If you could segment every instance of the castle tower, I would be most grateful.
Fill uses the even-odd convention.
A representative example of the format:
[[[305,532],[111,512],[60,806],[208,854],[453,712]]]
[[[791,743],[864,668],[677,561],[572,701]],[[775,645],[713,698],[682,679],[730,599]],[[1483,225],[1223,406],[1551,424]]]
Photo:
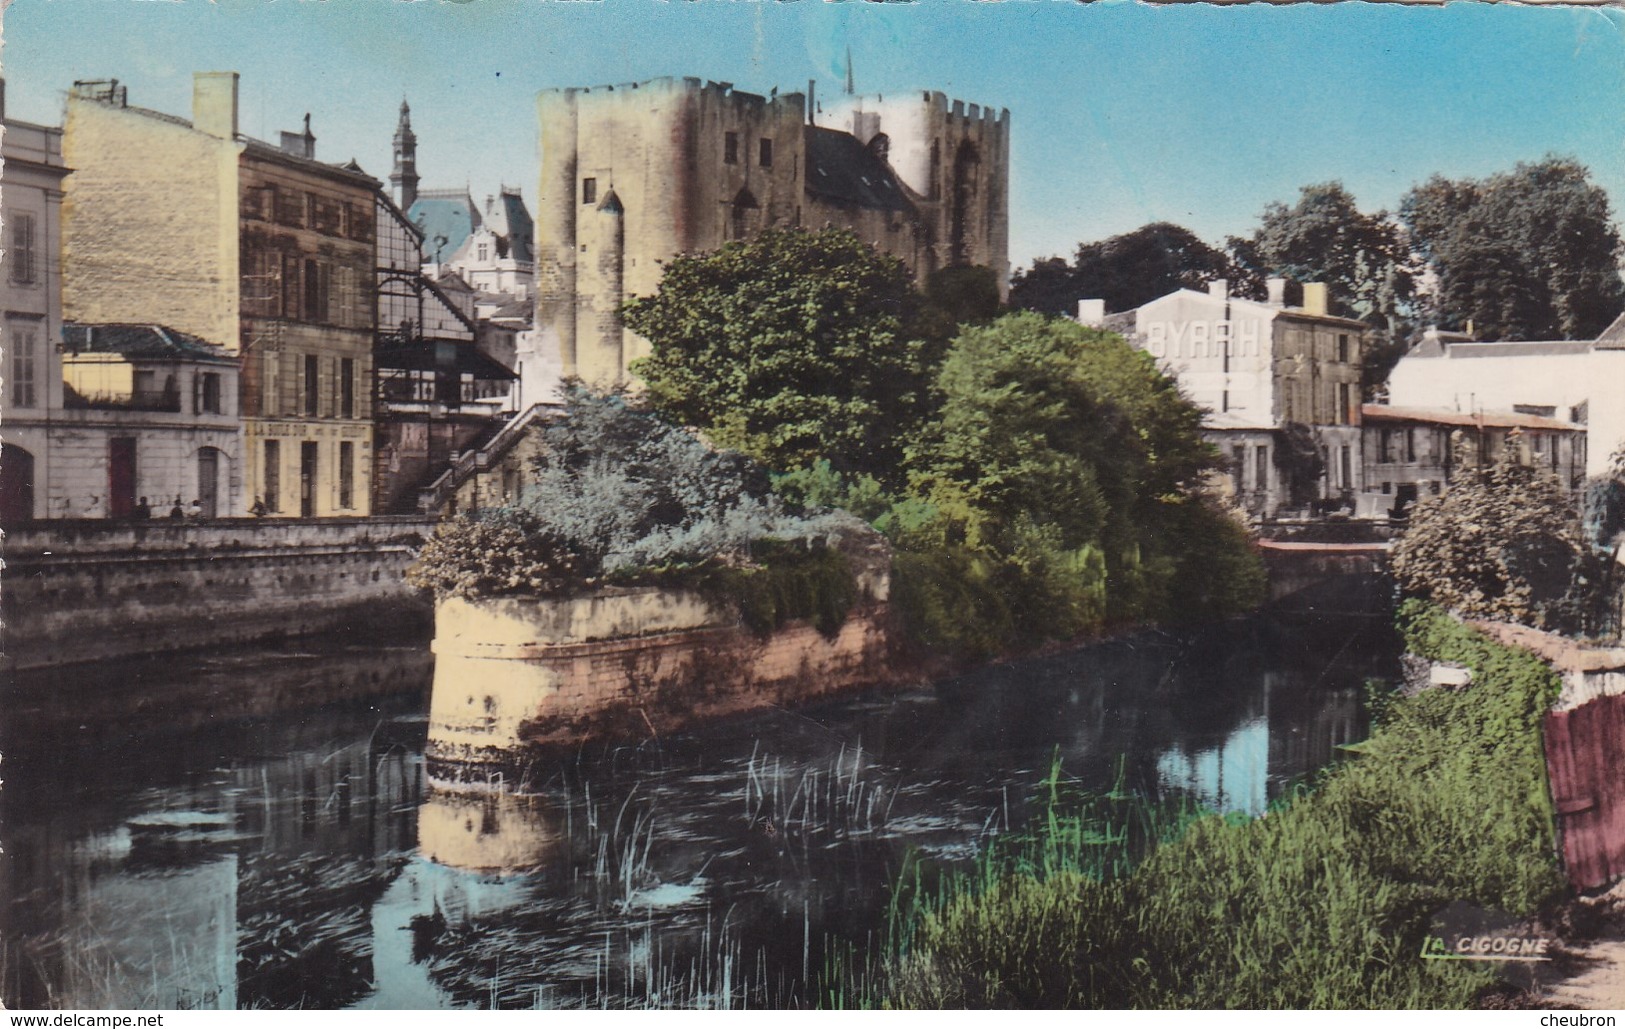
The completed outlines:
[[[404,97],[400,107],[398,128],[393,138],[394,167],[389,179],[397,204],[403,212],[409,210],[416,200],[419,178],[415,169],[416,138],[410,126],[410,108]]]

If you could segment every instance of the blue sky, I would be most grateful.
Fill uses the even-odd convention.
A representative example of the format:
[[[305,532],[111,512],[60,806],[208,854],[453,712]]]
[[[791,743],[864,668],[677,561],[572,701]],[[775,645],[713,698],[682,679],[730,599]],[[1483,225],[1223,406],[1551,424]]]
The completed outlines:
[[[1620,207],[1625,201],[1625,11],[1455,3],[1437,8],[1370,4],[1153,7],[1130,2],[1082,5],[1054,0],[919,0],[915,3],[729,0],[13,0],[4,12],[3,66],[10,116],[56,124],[72,80],[115,77],[129,84],[130,103],[187,116],[193,70],[239,70],[243,131],[265,139],[297,126],[308,109],[323,160],[357,159],[373,175],[387,177],[398,101],[410,98],[424,187],[471,186],[478,198],[507,182],[534,198],[537,161],[533,97],[539,89],[686,74],[730,82],[747,91],[798,90],[814,77],[823,96],[840,90],[849,46],[862,94],[929,89],[1012,111],[1011,259],[1014,266],[1159,219],[1179,222],[1211,241],[1250,230],[1267,201],[1292,199],[1303,184],[1339,178],[1367,209],[1395,206],[1406,189],[1433,173],[1481,176],[1554,152],[1579,158]]]

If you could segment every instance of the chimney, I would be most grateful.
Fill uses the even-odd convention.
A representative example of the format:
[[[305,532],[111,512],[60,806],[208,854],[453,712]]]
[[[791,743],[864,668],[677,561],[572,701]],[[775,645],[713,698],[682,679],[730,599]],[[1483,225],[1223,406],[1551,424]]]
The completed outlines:
[[[1211,297],[1222,301],[1228,299],[1228,280],[1223,278],[1219,278],[1213,280],[1208,283],[1208,292]]]
[[[1271,277],[1266,280],[1267,294],[1267,302],[1269,306],[1278,308],[1285,307],[1285,292],[1287,280],[1283,277]]]
[[[315,138],[310,129],[310,115],[307,111],[304,117],[303,131],[299,133],[284,131],[280,132],[280,149],[284,152],[294,156],[310,159],[315,159],[314,145]]]
[[[1304,283],[1303,288],[1303,309],[1307,314],[1324,316],[1328,314],[1328,291],[1326,283]]]
[[[1081,299],[1078,304],[1078,322],[1085,326],[1098,328],[1103,325],[1105,317],[1105,299]]]
[[[238,72],[195,72],[194,76],[193,127],[199,131],[227,140],[235,139],[238,132]]]

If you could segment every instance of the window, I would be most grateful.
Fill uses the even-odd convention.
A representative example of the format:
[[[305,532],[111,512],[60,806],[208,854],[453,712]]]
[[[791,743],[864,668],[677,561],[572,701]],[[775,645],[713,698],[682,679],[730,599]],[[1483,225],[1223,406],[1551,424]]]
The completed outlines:
[[[1230,409],[1229,400],[1229,393],[1227,389],[1222,391],[1221,396],[1221,411],[1226,412]]]
[[[348,509],[354,507],[354,471],[353,466],[354,444],[346,441],[339,444],[339,507]]]
[[[13,329],[10,335],[13,354],[12,379],[10,390],[13,405],[20,408],[32,408],[38,406],[36,360],[37,340],[34,329]]]
[[[1345,333],[1338,336],[1338,361],[1342,363],[1348,363],[1349,359],[1349,335]]]
[[[1352,466],[1352,446],[1345,443],[1341,448],[1340,458],[1341,484],[1346,490],[1353,487]]]
[[[1341,383],[1337,385],[1338,409],[1336,416],[1336,424],[1351,424],[1351,388],[1349,383]]]
[[[208,413],[219,414],[224,413],[221,404],[221,376],[217,373],[204,372],[198,374],[194,380],[194,413]]]
[[[597,203],[597,193],[596,178],[590,177],[583,179],[582,188],[582,203],[586,205]]]
[[[11,249],[6,255],[6,261],[10,267],[10,281],[19,284],[32,284],[36,282],[37,268],[35,242],[35,220],[32,214],[13,213],[11,217]]]
[[[485,262],[489,260],[489,244],[482,243],[477,246],[477,261],[481,262]]]
[[[1405,460],[1408,462],[1416,462],[1415,428],[1407,428],[1405,432]]]
[[[341,359],[340,368],[340,416],[344,418],[353,418],[355,409],[355,373],[354,360],[349,358]]]
[[[300,262],[298,257],[284,254],[281,258],[281,296],[282,318],[298,318],[300,314]]]
[[[314,194],[306,193],[303,199],[303,223],[305,227],[316,228],[318,224],[318,206],[317,199]]]
[[[265,440],[263,446],[263,484],[265,492],[263,503],[269,512],[280,512],[280,445],[278,440]]]
[[[738,164],[738,137],[737,132],[725,132],[724,143],[724,161],[728,164]]]
[[[1255,465],[1254,490],[1265,491],[1269,489],[1269,447],[1265,445],[1258,445],[1255,450]]]
[[[1246,467],[1246,448],[1242,445],[1233,445],[1232,450],[1232,473],[1235,491],[1239,493],[1243,491]]]
[[[305,321],[324,322],[329,321],[329,308],[331,277],[331,267],[325,263],[308,259],[304,261],[303,304],[303,317]]]
[[[772,167],[773,161],[773,151],[772,140],[767,138],[762,138],[759,142],[759,165],[765,168]]]
[[[304,408],[303,413],[308,417],[313,417],[317,415],[318,405],[318,371],[319,363],[316,355],[305,355],[303,365],[304,378],[303,385]]]

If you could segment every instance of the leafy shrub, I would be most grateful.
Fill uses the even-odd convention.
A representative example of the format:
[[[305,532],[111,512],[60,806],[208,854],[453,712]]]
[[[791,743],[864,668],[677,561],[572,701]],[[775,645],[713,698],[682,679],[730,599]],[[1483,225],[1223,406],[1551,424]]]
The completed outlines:
[[[1580,631],[1593,619],[1601,570],[1584,544],[1573,499],[1556,478],[1544,470],[1515,462],[1516,440],[1509,440],[1506,456],[1488,468],[1473,472],[1459,446],[1456,466],[1463,471],[1442,496],[1427,498],[1414,509],[1407,529],[1394,546],[1391,568],[1400,584],[1409,594],[1428,599],[1465,616],[1506,620],[1558,631]]]
[[[533,515],[515,509],[499,509],[470,515],[466,514],[439,524],[405,575],[408,582],[415,587],[432,590],[438,595],[470,599],[511,594],[548,592],[578,580],[587,563],[564,539],[546,529]]]

